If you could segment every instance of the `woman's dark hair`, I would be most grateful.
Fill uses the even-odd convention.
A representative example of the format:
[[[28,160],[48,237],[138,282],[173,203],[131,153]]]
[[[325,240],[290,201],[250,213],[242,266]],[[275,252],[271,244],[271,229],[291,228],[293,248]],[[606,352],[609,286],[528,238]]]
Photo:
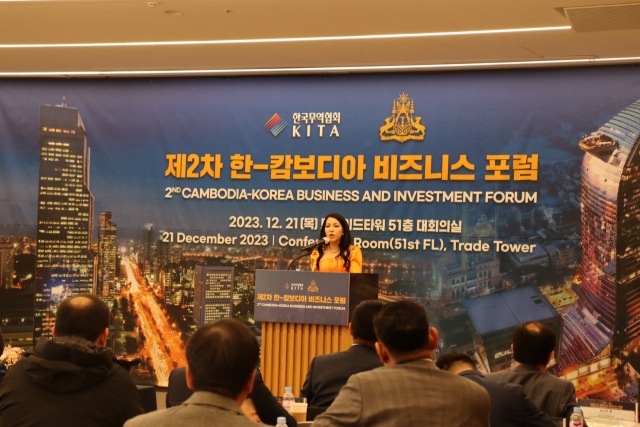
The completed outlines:
[[[349,272],[350,264],[350,248],[352,241],[348,222],[343,215],[336,213],[329,213],[324,219],[322,223],[319,240],[326,236],[325,227],[327,219],[332,218],[338,220],[341,225],[343,230],[343,234],[340,241],[340,251],[336,258],[342,258],[345,269]],[[319,264],[324,252],[324,247],[320,246],[318,249],[319,255],[314,269],[319,270]]]

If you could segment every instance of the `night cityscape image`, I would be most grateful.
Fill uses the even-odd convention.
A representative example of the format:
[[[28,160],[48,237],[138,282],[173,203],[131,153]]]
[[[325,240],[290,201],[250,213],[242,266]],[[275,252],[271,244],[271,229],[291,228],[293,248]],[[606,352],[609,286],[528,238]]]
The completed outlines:
[[[522,179],[415,182],[379,178],[384,170],[382,158],[394,152],[440,158],[452,148],[407,141],[392,146],[376,134],[389,115],[389,104],[419,92],[393,89],[380,105],[361,114],[377,115],[366,136],[383,147],[369,157],[368,149],[346,145],[352,129],[347,108],[322,108],[335,114],[321,137],[316,128],[295,127],[301,113],[285,114],[278,103],[282,123],[277,134],[268,126],[277,108],[247,109],[245,122],[228,119],[225,111],[212,110],[223,124],[220,146],[209,142],[213,122],[197,135],[197,149],[185,148],[175,140],[158,141],[155,152],[147,149],[162,131],[179,141],[189,124],[167,123],[168,107],[155,117],[154,136],[143,137],[147,123],[123,129],[114,108],[102,115],[62,94],[52,103],[38,101],[36,113],[15,126],[29,128],[29,149],[0,153],[7,165],[15,155],[15,168],[38,178],[24,184],[25,191],[6,189],[0,199],[6,214],[0,221],[0,324],[6,343],[28,349],[38,338],[51,335],[57,306],[64,297],[84,293],[96,294],[109,305],[113,317],[108,344],[118,357],[132,361],[136,383],[166,386],[170,370],[186,365],[185,342],[198,326],[222,317],[238,317],[261,336],[261,323],[254,318],[255,270],[312,269],[300,249],[316,240],[325,214],[340,211],[348,218],[354,242],[363,250],[363,272],[378,275],[379,299],[387,302],[408,298],[426,306],[431,324],[440,331],[440,352],[455,350],[468,352],[486,373],[512,368],[511,339],[515,326],[533,319],[550,325],[560,338],[549,371],[576,384],[577,397],[637,402],[640,361],[640,101],[633,98],[593,116],[595,120],[566,131],[566,141],[550,137],[547,145],[523,142],[518,146],[464,148],[467,160],[475,166],[475,177],[481,177],[479,157],[525,156],[531,174]],[[312,152],[343,159],[340,179],[262,180],[259,154],[231,141],[233,131],[275,155],[297,153],[308,158]],[[423,116],[419,137],[446,134],[430,121],[431,111],[417,98],[414,109]],[[306,135],[324,142],[340,137],[340,148],[310,147]],[[189,154],[197,152],[199,176],[188,181]],[[348,175],[352,156],[362,175],[377,174],[370,182]],[[441,202],[408,202],[419,191],[427,197],[443,197]],[[254,190],[253,199],[231,201],[232,195]],[[104,152],[110,148],[126,154],[106,162]],[[338,195],[360,201],[332,201]],[[465,202],[443,201],[459,195]],[[292,111],[304,111],[298,99]],[[464,156],[451,154],[451,165]],[[242,128],[257,123],[255,133]],[[567,112],[568,121],[581,113]],[[236,181],[219,177],[233,173]],[[109,174],[96,172],[108,165]]]

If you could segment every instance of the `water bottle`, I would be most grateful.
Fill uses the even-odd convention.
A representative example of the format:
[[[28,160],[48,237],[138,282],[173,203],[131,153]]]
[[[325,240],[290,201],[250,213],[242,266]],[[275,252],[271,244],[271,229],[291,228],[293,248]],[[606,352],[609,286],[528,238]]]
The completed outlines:
[[[286,420],[286,418],[284,417],[277,417],[277,423],[275,427],[287,427]]]
[[[584,425],[584,418],[582,410],[580,407],[573,407],[573,412],[570,417],[570,426],[568,427],[583,427]]]
[[[282,400],[282,405],[287,412],[291,412],[291,403],[295,401],[295,397],[292,392],[292,387],[290,386],[286,386],[285,389]]]

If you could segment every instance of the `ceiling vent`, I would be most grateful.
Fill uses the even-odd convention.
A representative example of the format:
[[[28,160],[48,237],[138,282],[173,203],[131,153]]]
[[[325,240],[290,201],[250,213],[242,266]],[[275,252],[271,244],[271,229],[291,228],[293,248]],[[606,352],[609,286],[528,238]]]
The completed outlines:
[[[616,30],[635,29],[640,29],[640,3],[623,4],[564,8],[564,13],[575,32],[587,32]]]

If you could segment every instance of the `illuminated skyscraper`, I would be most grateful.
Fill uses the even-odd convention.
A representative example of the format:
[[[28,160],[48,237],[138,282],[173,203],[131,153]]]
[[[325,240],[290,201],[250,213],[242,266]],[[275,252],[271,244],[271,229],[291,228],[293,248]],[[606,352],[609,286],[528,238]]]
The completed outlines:
[[[0,288],[10,288],[12,285],[12,279],[14,270],[13,265],[14,250],[11,238],[0,236]]]
[[[638,347],[640,340],[640,143],[640,101],[637,101],[623,110],[595,132],[582,138],[579,145],[585,152],[582,166],[581,185],[581,258],[578,271],[585,302],[584,306],[612,336],[612,349],[615,356],[620,356],[620,352]]]
[[[67,107],[64,99],[63,104],[58,106],[40,105],[40,161],[37,221],[37,246],[34,321],[34,338],[50,334],[56,308],[62,298],[74,294],[94,292],[94,255],[90,249],[93,223],[93,197],[89,188],[89,169],[90,159],[83,122],[77,109]]]
[[[194,287],[194,308],[193,317],[197,324],[201,325],[223,317],[231,317],[232,313],[233,301],[234,267],[207,266],[197,265],[195,269],[193,281]]]
[[[141,260],[142,270],[145,276],[149,276],[152,273],[155,278],[154,263],[156,244],[156,233],[154,229],[154,224],[148,222],[144,227],[142,234],[142,258]]]
[[[98,218],[98,258],[97,295],[105,301],[109,301],[113,298],[116,281],[117,271],[117,257],[116,234],[117,228],[115,223],[113,223],[111,212],[102,212]]]

